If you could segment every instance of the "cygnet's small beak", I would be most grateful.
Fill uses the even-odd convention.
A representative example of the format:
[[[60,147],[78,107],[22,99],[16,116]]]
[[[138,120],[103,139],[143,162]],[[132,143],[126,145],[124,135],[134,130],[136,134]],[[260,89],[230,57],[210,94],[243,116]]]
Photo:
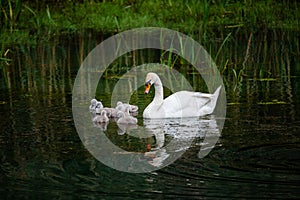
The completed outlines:
[[[152,83],[148,82],[144,85],[146,86],[145,91],[145,92],[143,93],[148,94],[151,86],[151,84]]]

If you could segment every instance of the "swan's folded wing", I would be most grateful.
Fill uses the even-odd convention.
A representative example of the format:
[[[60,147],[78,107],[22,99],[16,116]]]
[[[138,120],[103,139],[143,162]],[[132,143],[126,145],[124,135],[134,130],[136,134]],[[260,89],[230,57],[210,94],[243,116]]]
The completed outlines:
[[[213,94],[208,93],[194,92],[194,96],[197,97],[203,98],[201,97],[206,98],[212,98],[216,97],[217,99],[217,95],[218,97],[220,92],[221,86],[219,86],[215,91]]]
[[[211,94],[205,93],[195,92],[193,96],[201,98],[211,98],[214,96]]]

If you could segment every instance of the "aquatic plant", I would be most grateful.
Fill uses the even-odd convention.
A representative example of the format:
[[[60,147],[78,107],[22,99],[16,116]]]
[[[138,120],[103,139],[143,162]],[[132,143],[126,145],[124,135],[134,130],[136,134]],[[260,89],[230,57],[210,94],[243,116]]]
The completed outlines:
[[[300,73],[299,60],[299,12],[300,3],[295,1],[234,1],[226,0],[206,1],[176,1],[172,0],[162,1],[154,0],[133,2],[129,0],[115,0],[99,2],[90,0],[82,1],[61,1],[55,5],[47,1],[40,1],[36,3],[26,0],[12,0],[0,1],[1,8],[0,41],[2,48],[0,61],[3,65],[11,59],[4,55],[7,49],[19,48],[20,44],[38,45],[42,42],[63,37],[74,37],[74,32],[77,37],[79,45],[77,55],[78,62],[82,62],[86,54],[96,44],[102,41],[107,37],[118,32],[137,27],[156,26],[170,28],[185,33],[197,41],[209,51],[224,78],[226,84],[232,93],[236,93],[243,88],[245,80],[249,77],[254,77],[261,80],[268,79],[288,79],[296,72]],[[153,60],[174,68],[184,74],[192,75],[195,87],[200,85],[201,77],[186,60],[177,55],[171,50],[152,53],[145,51],[132,51],[117,61],[105,72],[106,76],[117,78],[133,66]],[[86,36],[90,38],[101,36],[92,44],[86,44]],[[193,58],[197,56],[191,49],[190,53]],[[184,48],[185,44],[180,44]]]
[[[2,26],[7,27],[8,26],[9,31],[12,32],[17,28],[17,24],[21,11],[22,2],[21,0],[17,0],[13,1],[14,0],[9,0],[5,3],[4,1],[0,1],[1,12],[1,16],[3,25]],[[0,27],[2,28],[4,27]]]

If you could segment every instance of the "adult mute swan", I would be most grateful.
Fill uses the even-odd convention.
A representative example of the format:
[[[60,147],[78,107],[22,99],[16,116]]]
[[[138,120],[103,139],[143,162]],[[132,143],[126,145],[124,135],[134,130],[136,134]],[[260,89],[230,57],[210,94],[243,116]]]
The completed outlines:
[[[146,77],[146,85],[145,94],[148,94],[150,89],[151,85],[154,85],[155,91],[155,95],[153,100],[146,108],[143,113],[143,118],[171,118],[192,117],[196,117],[211,114],[214,110],[220,92],[221,86],[219,86],[213,94],[201,93],[202,92],[180,91],[175,93],[164,99],[163,96],[163,86],[159,76],[155,73],[149,72]]]

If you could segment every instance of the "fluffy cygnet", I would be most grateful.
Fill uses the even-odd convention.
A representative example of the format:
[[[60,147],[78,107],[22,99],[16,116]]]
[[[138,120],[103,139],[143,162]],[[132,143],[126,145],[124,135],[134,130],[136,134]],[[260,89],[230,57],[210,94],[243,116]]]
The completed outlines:
[[[106,123],[110,120],[109,119],[107,115],[107,112],[104,110],[99,109],[101,108],[97,108],[96,111],[96,115],[93,120],[93,122],[102,123]]]
[[[117,120],[117,124],[137,124],[137,119],[129,115],[129,108],[127,107],[125,111],[126,112],[118,112],[118,115],[119,119]]]
[[[120,101],[118,101],[117,104],[116,109],[120,110],[121,111],[125,112],[127,107],[129,108],[129,112],[134,113],[132,112],[137,112],[138,110],[138,106],[134,105],[126,104],[128,103],[123,103]]]

